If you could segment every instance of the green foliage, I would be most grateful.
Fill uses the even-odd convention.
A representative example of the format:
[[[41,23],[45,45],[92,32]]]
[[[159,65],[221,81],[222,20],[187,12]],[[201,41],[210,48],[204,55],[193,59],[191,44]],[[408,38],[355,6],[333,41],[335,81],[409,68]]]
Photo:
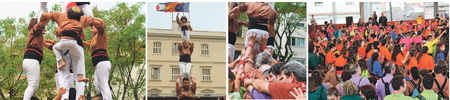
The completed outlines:
[[[133,4],[120,3],[108,10],[102,10],[100,11],[94,7],[93,11],[96,17],[102,19],[107,26],[106,31],[108,35],[108,52],[112,65],[109,84],[111,85],[114,99],[142,99],[145,93],[145,65],[144,67],[145,59],[145,16],[140,11],[145,3],[141,2]],[[17,98],[17,99],[22,98],[24,91],[28,84],[26,80],[25,75],[22,70],[22,66],[23,54],[26,48],[26,41],[28,33],[28,21],[33,17],[37,16],[35,12],[30,12],[29,16],[30,18],[12,18],[0,19],[0,65],[2,68],[0,71],[0,99]],[[43,48],[44,58],[40,66],[41,73],[39,87],[35,95],[41,99],[46,98],[53,98],[56,94],[56,86],[54,77],[56,65],[55,56],[51,50]],[[95,70],[92,62],[89,48],[85,48],[86,77],[90,79],[86,86],[85,95],[88,99],[98,93],[95,90],[93,83],[93,74]],[[53,34],[57,26],[55,22],[50,21],[46,26],[47,33],[43,36],[46,40],[58,40]],[[85,32],[86,36],[86,40],[92,39],[92,34],[89,27]],[[61,6],[62,5],[56,4],[52,7],[53,12],[58,11],[62,11]]]
[[[291,41],[291,35],[294,34],[297,29],[303,29],[298,24],[302,21],[306,21],[306,2],[276,2],[275,5],[275,10],[276,10],[278,14],[278,18],[275,24],[276,41],[277,40],[274,47],[278,48],[275,52],[275,54],[280,62],[286,62],[290,60],[290,58],[294,56],[293,50],[292,50],[290,45]],[[283,39],[287,39],[287,41],[283,43],[284,42],[279,42],[285,40]]]
[[[57,4],[54,4],[52,8],[52,11],[55,12],[61,12],[62,10],[61,5]]]
[[[110,84],[113,88],[113,97],[116,99],[142,99],[145,92],[145,82],[145,75],[146,75],[144,62],[145,64],[145,15],[139,12],[142,8],[145,3],[142,2],[131,5],[124,3],[119,3],[111,9],[106,11],[94,11],[96,17],[101,18],[108,25],[106,30],[107,30],[109,39],[108,52],[113,66],[111,67],[112,72],[110,75]]]

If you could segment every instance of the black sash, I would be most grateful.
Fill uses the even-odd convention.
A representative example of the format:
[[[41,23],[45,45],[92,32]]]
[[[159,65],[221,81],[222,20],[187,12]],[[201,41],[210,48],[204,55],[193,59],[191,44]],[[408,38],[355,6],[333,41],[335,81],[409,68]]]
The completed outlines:
[[[43,53],[41,49],[34,47],[27,47],[27,48],[24,54],[24,59],[27,58],[31,59],[35,59],[39,61],[39,63],[41,63],[43,59]]]
[[[74,31],[70,30],[65,30],[63,31],[62,31],[61,35],[64,36],[66,36],[74,38],[77,42],[77,44],[81,46],[82,48],[83,46],[83,44],[81,38],[78,36],[77,35],[79,34]]]
[[[94,51],[91,53],[91,54],[93,65],[96,66],[99,62],[104,61],[109,61],[109,56],[108,58],[107,50],[103,49],[98,49]]]
[[[263,30],[268,31],[268,25],[267,27],[268,23],[268,19],[256,18],[249,18],[249,25],[248,29],[259,29]]]

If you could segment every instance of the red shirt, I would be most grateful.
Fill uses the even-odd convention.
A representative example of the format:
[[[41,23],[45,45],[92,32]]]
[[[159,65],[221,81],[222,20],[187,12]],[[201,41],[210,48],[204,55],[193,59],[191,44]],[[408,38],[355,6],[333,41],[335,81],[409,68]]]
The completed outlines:
[[[305,94],[306,90],[306,84],[305,82],[291,83],[278,82],[276,83],[270,83],[269,86],[269,90],[270,94],[272,97],[272,99],[296,99],[288,92],[292,91],[296,91],[292,89],[295,87],[300,87]]]

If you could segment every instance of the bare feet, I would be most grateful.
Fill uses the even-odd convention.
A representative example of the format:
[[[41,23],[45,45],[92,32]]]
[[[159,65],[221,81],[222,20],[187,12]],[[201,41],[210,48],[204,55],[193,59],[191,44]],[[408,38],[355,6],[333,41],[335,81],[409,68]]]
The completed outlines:
[[[61,69],[62,67],[66,66],[65,61],[62,59],[58,61],[58,62],[60,66],[57,67],[57,70]]]
[[[77,99],[80,100],[86,100],[84,96],[85,95],[79,95],[81,96]]]
[[[67,90],[63,87],[61,87],[58,92],[58,95],[62,95],[61,96],[67,92]]]
[[[78,81],[81,82],[86,82],[90,80],[88,79],[83,77],[83,74],[78,74],[77,77],[78,77]]]

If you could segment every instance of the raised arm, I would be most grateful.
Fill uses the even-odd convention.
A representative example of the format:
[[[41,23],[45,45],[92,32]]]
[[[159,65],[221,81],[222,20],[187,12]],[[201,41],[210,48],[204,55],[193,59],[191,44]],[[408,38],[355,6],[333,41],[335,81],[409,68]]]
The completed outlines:
[[[177,13],[176,20],[177,24],[180,26],[181,26],[181,22],[179,18],[179,13]]]
[[[242,63],[239,67],[237,72],[235,76],[236,77],[234,87],[234,92],[239,92],[240,94],[240,90],[241,80],[242,82],[241,78],[244,68],[242,67],[245,67],[241,65],[243,65]]]
[[[181,79],[181,77],[178,77],[176,81],[176,92],[178,97],[181,93],[181,88],[179,84],[179,83]]]
[[[246,11],[247,9],[247,5],[249,4],[245,3],[242,3],[244,4],[240,4],[239,6],[233,8],[229,13],[228,17],[230,18],[234,18],[235,19],[239,18],[239,17],[241,13]]]
[[[246,47],[245,46],[246,50],[244,54],[244,59],[249,58],[253,58],[252,52],[253,53],[252,49],[255,44],[255,36],[257,35],[254,34],[252,35],[248,37],[247,37],[249,41],[249,43]]]
[[[229,69],[234,69],[239,62],[240,62],[242,55],[239,56],[239,57],[230,64],[229,65]]]
[[[270,93],[269,90],[269,83],[266,81],[258,79],[245,79],[244,82],[244,86],[247,87],[250,85],[252,85],[257,91],[269,94]]]
[[[93,40],[86,40],[88,41],[83,41],[83,46],[88,47],[92,46],[91,45],[91,41]]]
[[[47,21],[53,20],[51,21],[56,21],[56,17],[55,19],[54,15],[59,14],[61,13],[58,12],[52,12],[48,13],[45,13],[41,15],[39,22],[37,25],[39,27],[43,27],[49,22]]]
[[[435,39],[440,39],[447,30],[446,30],[442,31],[442,33]]]
[[[44,47],[48,48],[48,49],[52,50],[52,49],[54,45],[55,43],[56,45],[56,41],[52,40],[44,40]]]
[[[189,50],[191,51],[191,55],[194,51],[194,43],[192,42],[189,43],[190,47]]]
[[[94,19],[91,25],[89,26],[94,27],[97,29],[99,35],[100,34],[104,34],[105,32],[105,28],[106,26],[103,20],[98,18],[94,18]]]
[[[60,88],[56,97],[52,99],[55,100],[59,100],[63,97],[61,96],[67,92],[68,91],[64,88]]]
[[[192,76],[190,77],[192,82],[191,87],[192,92],[195,94],[196,92],[196,78]]]
[[[268,22],[269,36],[271,37],[275,37],[275,23],[278,17],[278,15],[275,11],[274,13],[270,18]]]
[[[91,31],[96,31],[98,32],[96,33],[101,35],[105,33],[105,28],[106,26],[103,20],[98,18],[96,18],[89,16],[82,16],[82,20],[81,18],[80,23],[82,23],[82,27],[85,28],[89,26],[91,27]],[[80,34],[81,39],[84,39],[85,35],[84,34]]]
[[[179,42],[177,45],[177,49],[180,51],[178,52],[182,52],[182,42]]]

